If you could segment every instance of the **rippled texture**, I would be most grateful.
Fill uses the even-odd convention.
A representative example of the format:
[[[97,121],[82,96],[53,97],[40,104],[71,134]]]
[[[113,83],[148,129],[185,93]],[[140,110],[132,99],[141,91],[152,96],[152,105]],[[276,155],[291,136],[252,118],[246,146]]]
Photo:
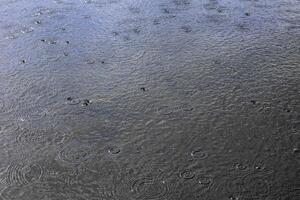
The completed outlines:
[[[299,166],[300,130],[300,0],[155,0],[151,1],[129,0],[2,0],[0,7],[0,146],[1,150],[0,175],[0,199],[7,200],[113,200],[121,199],[136,200],[219,200],[223,199],[240,200],[298,200],[300,196]]]

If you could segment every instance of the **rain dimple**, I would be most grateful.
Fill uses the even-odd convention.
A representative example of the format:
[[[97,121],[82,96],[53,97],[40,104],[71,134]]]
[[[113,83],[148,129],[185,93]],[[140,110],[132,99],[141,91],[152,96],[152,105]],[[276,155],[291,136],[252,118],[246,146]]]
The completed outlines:
[[[81,103],[81,100],[77,98],[69,97],[67,97],[66,100],[66,104],[71,105],[77,105]]]
[[[186,180],[190,179],[193,179],[195,177],[195,173],[187,169],[180,172],[180,177],[184,178],[182,179],[188,179]]]
[[[208,158],[208,153],[201,148],[199,148],[191,152],[191,154],[192,158],[202,160]]]
[[[81,164],[85,161],[87,161],[92,154],[92,150],[91,146],[82,145],[82,144],[75,142],[75,144],[74,145],[72,141],[71,143],[68,143],[65,147],[64,145],[61,151],[60,149],[58,156],[58,160],[59,160],[67,164]]]
[[[121,151],[121,149],[116,146],[113,146],[108,148],[108,153],[112,154],[113,155],[119,154]]]
[[[133,182],[133,183],[131,186],[131,190],[130,190],[132,194],[135,198],[143,200],[147,200],[163,199],[168,198],[169,194],[169,190],[168,183],[165,182],[161,180],[156,180],[155,178],[151,178],[145,177],[146,178],[141,178]]]

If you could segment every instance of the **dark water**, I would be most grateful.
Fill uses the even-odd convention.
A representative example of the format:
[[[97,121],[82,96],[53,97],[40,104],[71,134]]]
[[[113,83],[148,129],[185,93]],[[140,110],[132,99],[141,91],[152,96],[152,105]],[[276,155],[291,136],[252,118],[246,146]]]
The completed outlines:
[[[0,200],[207,200],[300,200],[300,169],[299,165],[300,131],[300,0],[294,0],[58,0],[2,0],[0,6],[0,189]]]

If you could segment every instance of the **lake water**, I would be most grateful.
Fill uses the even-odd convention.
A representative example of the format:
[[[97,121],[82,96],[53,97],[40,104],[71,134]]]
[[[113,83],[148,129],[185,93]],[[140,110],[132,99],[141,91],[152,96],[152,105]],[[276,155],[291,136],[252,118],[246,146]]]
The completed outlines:
[[[65,0],[1,0],[0,8],[0,200],[258,200],[298,200],[300,196],[300,7],[300,0]]]

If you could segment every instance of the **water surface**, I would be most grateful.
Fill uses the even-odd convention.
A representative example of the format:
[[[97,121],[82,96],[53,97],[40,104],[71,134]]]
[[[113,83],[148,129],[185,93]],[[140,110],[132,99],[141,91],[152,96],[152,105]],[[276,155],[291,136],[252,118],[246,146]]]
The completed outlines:
[[[295,200],[300,198],[299,162],[300,106],[300,0],[292,0],[109,0],[2,0],[0,7],[0,149],[0,199],[7,200],[197,200],[238,200]]]

